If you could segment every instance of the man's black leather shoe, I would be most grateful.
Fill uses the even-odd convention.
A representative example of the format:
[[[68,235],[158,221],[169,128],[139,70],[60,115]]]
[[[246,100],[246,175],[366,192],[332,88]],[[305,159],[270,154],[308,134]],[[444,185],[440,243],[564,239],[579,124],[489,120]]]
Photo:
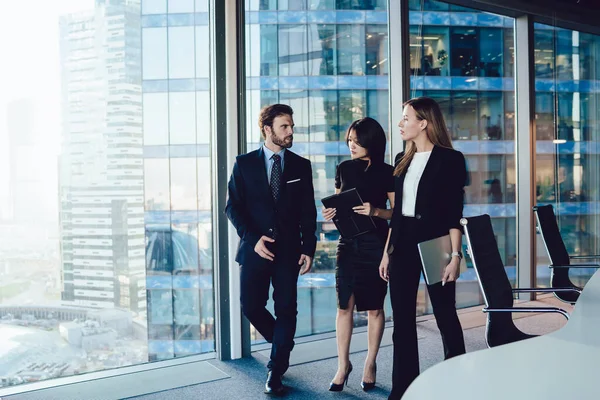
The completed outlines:
[[[268,394],[279,395],[284,393],[284,387],[281,380],[281,376],[279,374],[269,370],[265,386],[264,393]]]

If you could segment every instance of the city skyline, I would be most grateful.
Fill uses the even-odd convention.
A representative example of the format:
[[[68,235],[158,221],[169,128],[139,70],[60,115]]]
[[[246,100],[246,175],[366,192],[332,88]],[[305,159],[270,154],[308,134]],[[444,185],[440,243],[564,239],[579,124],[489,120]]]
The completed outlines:
[[[57,163],[56,158],[60,152],[61,114],[60,98],[61,94],[60,83],[59,38],[59,17],[63,15],[93,9],[94,0],[62,0],[57,3],[27,0],[16,2],[0,2],[0,15],[11,15],[0,26],[0,47],[5,55],[13,55],[12,61],[0,63],[0,141],[0,222],[9,216],[10,198],[8,188],[10,184],[10,169],[8,119],[7,110],[10,103],[23,98],[30,99],[36,114],[36,119],[32,127],[33,135],[40,148],[46,149],[38,159],[40,165],[46,166]],[[35,171],[41,175],[47,192],[56,191],[57,169],[44,167]],[[44,197],[36,200],[46,203],[50,215],[58,216],[58,195]],[[35,34],[30,28],[33,24],[37,27]],[[31,12],[32,8],[36,9],[35,13]],[[13,40],[16,36],[20,40]]]
[[[146,307],[145,288],[142,132],[141,57],[140,6],[130,1],[99,3],[93,12],[73,14],[61,18],[61,72],[63,92],[63,131],[59,178],[61,245],[63,286],[62,299],[67,304],[95,308],[123,308],[135,312],[144,312]]]

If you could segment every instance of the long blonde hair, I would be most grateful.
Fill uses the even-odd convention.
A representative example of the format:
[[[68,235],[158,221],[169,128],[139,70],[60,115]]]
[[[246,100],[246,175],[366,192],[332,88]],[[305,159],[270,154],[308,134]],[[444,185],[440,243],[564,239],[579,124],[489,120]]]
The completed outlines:
[[[404,102],[403,107],[410,106],[414,109],[418,120],[425,120],[428,122],[425,129],[428,138],[434,145],[447,148],[453,148],[450,136],[442,113],[438,103],[430,97],[417,97]],[[417,150],[415,143],[411,141],[406,143],[405,154],[396,166],[394,172],[394,176],[398,176],[405,172],[410,164]]]

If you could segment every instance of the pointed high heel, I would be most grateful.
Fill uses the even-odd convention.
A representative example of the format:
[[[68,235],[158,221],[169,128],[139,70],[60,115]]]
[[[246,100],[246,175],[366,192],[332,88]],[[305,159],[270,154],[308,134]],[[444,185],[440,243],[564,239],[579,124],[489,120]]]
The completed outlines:
[[[332,381],[330,384],[329,391],[335,392],[339,392],[343,390],[344,385],[345,383],[347,387],[348,386],[348,382],[349,376],[353,369],[353,367],[351,362],[344,378],[344,382],[341,384],[337,384]]]
[[[366,392],[372,390],[374,387],[375,389],[376,381],[375,379],[374,382],[367,382],[361,381],[361,388]],[[377,366],[375,363],[374,367],[374,371],[376,376],[377,369]]]

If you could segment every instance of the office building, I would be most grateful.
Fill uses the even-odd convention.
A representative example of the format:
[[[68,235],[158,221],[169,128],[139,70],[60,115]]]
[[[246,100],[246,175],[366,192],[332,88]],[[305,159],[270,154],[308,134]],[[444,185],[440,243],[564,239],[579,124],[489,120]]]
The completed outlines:
[[[261,369],[270,347],[241,314],[239,267],[234,261],[239,239],[223,212],[227,196],[227,183],[236,156],[262,145],[257,120],[261,107],[281,102],[294,108],[295,135],[293,151],[311,160],[317,210],[317,248],[312,271],[298,279],[298,321],[293,364],[287,385],[300,388],[292,396],[318,398],[335,372],[336,260],[337,230],[321,216],[321,198],[333,194],[336,166],[350,157],[344,134],[353,120],[368,116],[382,123],[388,139],[387,163],[404,148],[397,129],[403,101],[416,96],[430,96],[440,103],[455,148],[466,156],[469,177],[465,192],[464,216],[490,214],[499,252],[512,286],[548,286],[551,265],[531,212],[533,205],[553,204],[568,254],[581,256],[600,253],[599,149],[600,37],[592,2],[572,0],[509,0],[496,4],[489,0],[94,0],[85,12],[61,13],[57,61],[60,65],[60,91],[51,93],[62,100],[61,152],[58,164],[44,166],[58,172],[57,192],[42,194],[59,198],[57,257],[25,277],[16,275],[17,246],[0,245],[4,281],[0,295],[0,333],[16,343],[0,364],[1,396],[44,389],[62,398],[72,398],[64,384],[82,380],[81,387],[103,388],[99,397],[122,398],[159,392],[148,397],[172,395],[220,398],[259,396],[265,381]],[[27,96],[8,92],[10,121],[9,161],[18,175],[23,147],[35,146],[31,125],[45,123]],[[484,301],[470,257],[457,286],[457,307],[477,317]],[[417,301],[420,343],[428,356],[436,333],[425,283],[420,283]],[[381,348],[376,398],[389,394],[391,374],[391,346]],[[352,354],[356,367],[365,345],[367,314],[355,313],[357,352]],[[28,215],[11,174],[8,184],[15,224],[26,224],[15,215]],[[484,349],[483,326],[464,325],[468,349]],[[145,376],[144,384],[99,384],[99,372],[106,380]],[[585,268],[571,273],[574,282],[583,286],[594,271]],[[51,267],[62,281],[60,297],[50,291]],[[389,296],[385,304],[387,346],[393,324]],[[437,353],[423,366],[442,360]],[[175,389],[214,380],[210,384]],[[26,12],[15,16],[27,21]]]
[[[140,26],[139,2],[123,1],[97,1],[93,11],[64,16],[60,22],[62,95],[63,107],[63,145],[59,169],[61,250],[63,287],[62,300],[65,305],[92,308],[121,308],[143,313],[146,307],[144,270],[143,165],[142,132]]]

